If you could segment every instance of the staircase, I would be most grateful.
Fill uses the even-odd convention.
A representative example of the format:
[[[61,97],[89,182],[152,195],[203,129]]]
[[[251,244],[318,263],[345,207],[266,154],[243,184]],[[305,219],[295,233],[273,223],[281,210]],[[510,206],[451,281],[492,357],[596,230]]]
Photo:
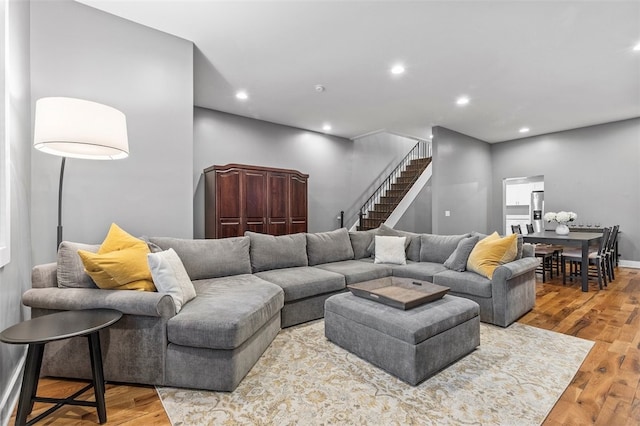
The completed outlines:
[[[385,222],[423,172],[431,162],[431,157],[424,157],[424,149],[418,149],[419,156],[416,158],[413,150],[398,167],[387,179],[360,209],[358,230],[364,230],[375,229]]]

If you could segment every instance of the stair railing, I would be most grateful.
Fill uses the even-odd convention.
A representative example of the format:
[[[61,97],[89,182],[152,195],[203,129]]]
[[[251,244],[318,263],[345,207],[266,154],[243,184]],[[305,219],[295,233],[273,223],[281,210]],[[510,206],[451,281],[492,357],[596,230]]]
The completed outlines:
[[[386,191],[390,189],[392,184],[396,182],[401,173],[405,170],[412,160],[424,158],[428,158],[432,156],[431,149],[431,143],[428,141],[419,141],[401,161],[360,208],[358,214],[359,220],[358,224],[362,226],[363,220],[367,213],[375,207],[375,204],[379,203],[382,196]]]

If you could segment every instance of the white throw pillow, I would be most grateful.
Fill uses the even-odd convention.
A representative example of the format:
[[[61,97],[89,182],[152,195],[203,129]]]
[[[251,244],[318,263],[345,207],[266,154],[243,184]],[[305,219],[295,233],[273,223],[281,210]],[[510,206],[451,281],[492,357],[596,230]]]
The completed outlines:
[[[181,260],[175,251],[171,247],[168,250],[155,253],[149,253],[147,257],[153,280],[158,292],[167,293],[173,298],[177,314],[184,304],[196,297],[195,289],[187,273]]]
[[[406,264],[406,260],[405,245],[406,237],[388,236],[383,236],[375,235],[375,258],[374,263],[380,263],[397,264],[402,265]]]

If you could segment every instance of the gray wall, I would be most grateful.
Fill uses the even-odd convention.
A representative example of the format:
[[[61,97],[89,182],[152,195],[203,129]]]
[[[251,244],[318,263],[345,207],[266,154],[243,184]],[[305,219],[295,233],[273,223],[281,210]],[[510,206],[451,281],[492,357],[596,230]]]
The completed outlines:
[[[339,227],[338,215],[342,209],[346,212],[346,226],[350,226],[355,219],[356,210],[393,168],[409,151],[416,142],[409,139],[387,134],[378,134],[352,141],[336,137],[202,108],[195,108],[194,117],[194,208],[194,236],[201,239],[204,235],[204,185],[202,171],[212,165],[223,165],[229,163],[249,164],[298,170],[309,175],[309,232],[316,232],[330,230]]]
[[[4,69],[9,99],[6,115],[9,131],[5,140],[10,146],[10,205],[11,261],[0,270],[0,331],[29,317],[29,312],[21,303],[21,294],[30,287],[31,253],[30,216],[29,196],[31,137],[31,125],[29,67],[29,1],[10,1],[9,6],[8,32],[1,31],[0,40],[4,40],[4,35],[8,34],[10,56]],[[20,371],[26,350],[25,346],[0,344],[0,424],[4,425],[8,423],[19,389],[21,376]],[[4,7],[4,2],[0,2],[0,7]],[[6,22],[2,19],[1,27]],[[4,104],[1,109],[4,114]]]
[[[115,161],[68,160],[65,171],[63,220],[65,240],[101,243],[111,222],[115,222],[134,235],[166,235],[192,238],[193,228],[192,174],[193,154],[193,49],[192,43],[74,2],[66,1],[33,2],[31,6],[31,66],[32,100],[47,96],[65,96],[82,98],[110,105],[122,111],[127,117],[130,155],[127,159]],[[53,261],[55,257],[58,182],[60,157],[33,151],[32,159],[32,232],[39,237],[32,242],[34,263]]]
[[[194,108],[194,140],[193,177],[195,185],[194,208],[194,237],[204,238],[204,189],[203,170],[213,165],[222,165],[230,163],[246,164],[280,168],[293,169],[309,175],[308,189],[309,232],[329,230],[339,227],[338,215],[348,197],[348,180],[350,175],[351,145],[350,140],[202,108]]]
[[[502,182],[504,178],[539,175],[544,175],[545,199],[545,211],[569,210],[576,212],[580,223],[601,223],[606,226],[621,224],[620,251],[623,259],[640,262],[640,222],[637,215],[640,209],[640,119],[628,120],[495,144],[491,147],[493,167],[493,191],[497,194],[502,194]],[[491,229],[501,229],[503,201],[499,196],[491,204]]]
[[[418,233],[432,233],[432,181],[430,180],[422,189],[408,210],[403,215],[394,227],[394,228]]]
[[[432,129],[433,137],[432,145],[433,155],[432,196],[432,232],[438,234],[454,234],[468,232],[474,230],[480,232],[488,232],[490,227],[488,217],[489,204],[492,196],[491,189],[492,165],[490,145],[483,141],[438,126]],[[450,211],[450,217],[445,216],[445,210]]]
[[[349,183],[349,204],[346,210],[347,225],[351,226],[357,219],[358,210],[416,144],[416,140],[388,133],[378,133],[356,139],[353,142],[352,172]]]

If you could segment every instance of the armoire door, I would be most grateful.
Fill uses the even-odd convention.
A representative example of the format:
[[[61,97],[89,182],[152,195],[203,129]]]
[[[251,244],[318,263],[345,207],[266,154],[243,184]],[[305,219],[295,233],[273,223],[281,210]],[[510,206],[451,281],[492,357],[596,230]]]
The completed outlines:
[[[307,232],[307,176],[302,177],[292,174],[290,177],[290,190],[289,199],[290,205],[289,226],[288,233],[292,233]]]
[[[287,224],[288,220],[288,186],[289,175],[285,173],[268,172],[268,189],[269,193],[267,218],[268,222],[268,229],[267,233],[273,235],[283,235],[288,233]]]
[[[266,233],[267,191],[267,172],[248,170],[243,172],[244,177],[243,198],[244,203],[243,232],[239,235],[242,235],[246,230],[259,233]]]
[[[243,205],[242,200],[240,196],[241,192],[241,171],[232,169],[228,171],[217,171],[215,177],[215,195],[217,216],[215,238],[223,238],[242,235],[243,231],[242,217]]]

